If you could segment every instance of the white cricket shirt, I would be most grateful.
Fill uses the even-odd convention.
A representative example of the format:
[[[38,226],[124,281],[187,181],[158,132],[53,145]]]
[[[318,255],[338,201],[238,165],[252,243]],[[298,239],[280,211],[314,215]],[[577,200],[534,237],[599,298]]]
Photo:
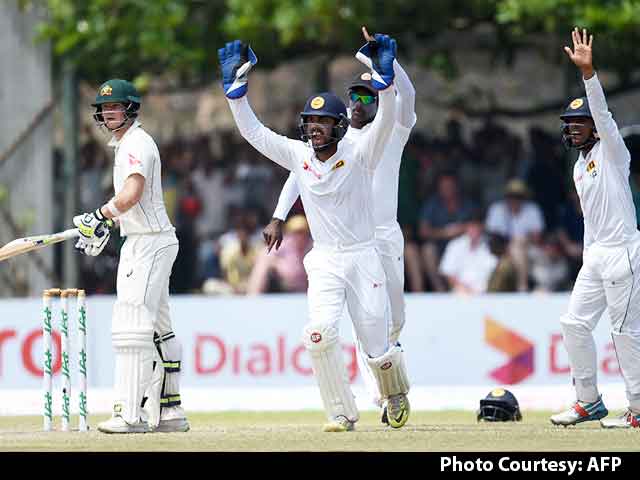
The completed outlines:
[[[472,249],[470,236],[465,234],[450,241],[446,246],[440,266],[440,272],[446,276],[453,277],[459,282],[470,288],[475,292],[480,293],[486,291],[490,277],[497,265],[498,261],[496,257],[491,253],[486,242],[483,238],[476,247]]]
[[[145,179],[144,191],[138,203],[119,217],[121,235],[156,233],[175,230],[169,219],[164,205],[161,181],[161,165],[159,151],[152,137],[142,129],[141,124],[136,120],[119,141],[114,136],[108,145],[114,147],[115,151],[114,173],[113,178],[114,190],[117,195],[123,188],[126,180],[131,174],[141,174]]]
[[[399,228],[397,221],[399,172],[404,148],[409,138],[411,130],[416,123],[415,104],[415,91],[408,76],[398,62],[394,60],[396,96],[396,110],[395,121],[391,135],[385,147],[381,158],[377,165],[373,178],[374,222],[379,233],[393,229]],[[299,190],[295,183],[295,173],[292,172],[285,183],[273,216],[284,221],[299,194]],[[345,137],[357,143],[369,136],[368,131],[373,123],[369,123],[360,129],[349,127]]]
[[[629,183],[630,167],[630,154],[618,129],[617,125],[608,109],[604,93],[596,74],[588,80],[584,80],[590,110],[600,139],[585,157],[581,151],[574,166],[573,178],[580,201],[584,217],[584,249],[594,243],[604,246],[619,246],[638,237],[635,208]]]
[[[246,96],[236,100],[228,100],[234,118],[243,137],[263,155],[287,169],[294,172],[307,217],[311,234],[316,246],[335,248],[345,248],[374,240],[375,230],[373,216],[372,184],[374,171],[382,156],[382,152],[392,131],[395,115],[394,88],[390,87],[379,93],[379,110],[370,128],[360,142],[356,143],[345,137],[338,144],[337,152],[325,162],[320,162],[309,144],[278,135],[261,124],[251,109]]]

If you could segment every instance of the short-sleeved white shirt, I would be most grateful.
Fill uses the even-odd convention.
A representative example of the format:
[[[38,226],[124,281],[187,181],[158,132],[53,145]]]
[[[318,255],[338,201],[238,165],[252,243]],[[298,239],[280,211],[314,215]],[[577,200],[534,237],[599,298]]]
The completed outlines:
[[[471,247],[471,240],[469,236],[465,234],[450,241],[447,245],[440,266],[440,271],[443,275],[456,278],[457,281],[465,285],[478,293],[485,292],[487,288],[490,276],[495,269],[497,264],[497,259],[490,251],[485,241],[481,240],[479,244],[473,250]]]
[[[508,207],[506,201],[500,201],[491,205],[487,216],[486,227],[487,231],[494,232],[512,238],[521,238],[533,233],[541,233],[545,227],[544,219],[540,209],[534,202],[524,202],[518,214],[514,215]]]
[[[114,190],[117,195],[123,188],[126,180],[131,174],[141,174],[145,179],[144,190],[139,202],[119,217],[121,235],[156,233],[175,230],[167,214],[164,203],[161,182],[161,165],[159,151],[152,137],[141,128],[141,124],[136,120],[119,141],[114,137],[109,143],[115,150],[114,173],[113,178]]]

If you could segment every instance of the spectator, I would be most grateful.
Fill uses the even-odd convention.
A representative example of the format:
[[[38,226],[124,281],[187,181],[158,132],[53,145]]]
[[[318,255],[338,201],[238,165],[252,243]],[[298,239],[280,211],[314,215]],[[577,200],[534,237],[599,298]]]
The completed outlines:
[[[224,281],[230,286],[234,293],[239,294],[246,294],[249,277],[254,266],[256,257],[256,249],[251,240],[252,231],[247,217],[241,216],[235,229],[235,234],[234,238],[230,239],[221,247],[220,254],[220,264],[223,274]]]
[[[534,127],[530,129],[531,152],[529,165],[527,166],[525,176],[527,184],[533,192],[533,199],[540,207],[544,216],[546,228],[551,231],[556,228],[558,220],[557,213],[557,206],[562,203],[565,197],[565,173],[563,169],[562,154],[558,150],[562,148],[556,137],[548,134],[539,128]]]
[[[254,268],[249,279],[247,294],[258,294],[270,291],[287,292],[305,292],[307,288],[307,278],[303,263],[304,256],[311,249],[312,243],[306,218],[302,215],[295,215],[289,219],[285,225],[285,234],[281,246],[270,252],[264,250],[259,254]]]
[[[484,233],[484,216],[478,210],[471,215],[464,234],[452,240],[447,244],[439,270],[449,283],[451,290],[457,293],[468,294],[482,293],[486,291],[489,279],[497,264],[497,258],[490,252]]]
[[[489,277],[488,283],[487,292],[496,293],[514,292],[517,291],[517,272],[508,247],[509,243],[507,237],[491,231],[488,235],[488,243],[491,253],[498,259],[496,267]]]
[[[438,268],[442,254],[448,242],[465,232],[465,223],[469,220],[472,209],[470,201],[463,197],[460,192],[456,176],[450,172],[443,172],[437,180],[437,194],[428,200],[422,209],[419,226],[419,232],[420,238],[424,243],[422,247],[422,255],[426,273],[431,285],[432,291],[443,292],[447,290],[446,283],[440,275]]]
[[[213,158],[204,140],[200,140],[200,144],[196,154],[199,166],[192,174],[192,180],[194,188],[198,196],[202,201],[202,211],[196,221],[196,233],[200,239],[209,238],[219,235],[225,231],[227,211],[225,188],[225,172],[220,162]]]
[[[545,225],[541,210],[535,203],[527,200],[529,192],[525,183],[518,179],[513,179],[508,182],[505,191],[505,199],[491,205],[487,220],[487,230],[506,236],[509,240],[509,247],[512,258],[515,263],[518,273],[518,291],[527,291],[529,286],[528,281],[529,272],[528,257],[529,247],[540,243],[542,233]]]
[[[533,246],[530,250],[530,268],[534,289],[536,291],[551,292],[566,290],[569,286],[569,262],[563,254],[561,244],[557,234],[549,233],[544,236],[540,246]]]

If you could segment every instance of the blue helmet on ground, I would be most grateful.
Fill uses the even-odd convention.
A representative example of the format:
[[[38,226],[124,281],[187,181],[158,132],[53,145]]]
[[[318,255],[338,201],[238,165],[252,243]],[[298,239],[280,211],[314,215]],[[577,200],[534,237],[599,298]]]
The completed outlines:
[[[318,94],[312,95],[307,101],[303,110],[300,115],[300,121],[299,125],[300,137],[303,141],[307,142],[310,138],[309,134],[305,131],[304,125],[308,122],[308,117],[315,116],[332,117],[335,121],[333,128],[333,132],[330,142],[319,147],[313,147],[317,151],[324,150],[334,143],[339,142],[345,135],[349,125],[346,106],[342,100],[334,94],[329,92],[324,92]]]
[[[480,408],[477,414],[477,421],[483,420],[491,422],[506,421],[519,421],[523,419],[519,407],[518,402],[514,394],[504,388],[496,388],[489,393],[484,399],[480,400]]]

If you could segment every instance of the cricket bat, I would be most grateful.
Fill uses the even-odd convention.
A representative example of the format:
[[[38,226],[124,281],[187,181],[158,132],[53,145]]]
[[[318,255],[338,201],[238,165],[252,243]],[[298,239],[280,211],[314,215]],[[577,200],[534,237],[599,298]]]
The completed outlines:
[[[0,261],[1,261],[38,249],[57,243],[65,241],[69,239],[78,237],[79,233],[77,228],[73,228],[62,232],[46,235],[27,237],[14,240],[0,248]]]

